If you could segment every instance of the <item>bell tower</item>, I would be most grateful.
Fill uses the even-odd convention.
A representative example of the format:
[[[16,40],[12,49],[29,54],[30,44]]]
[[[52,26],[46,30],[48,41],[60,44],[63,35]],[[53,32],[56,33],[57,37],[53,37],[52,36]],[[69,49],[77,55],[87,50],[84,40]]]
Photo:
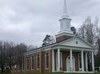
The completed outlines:
[[[67,13],[67,7],[66,0],[64,0],[64,6],[62,18],[58,21],[60,21],[60,30],[56,36],[56,42],[57,42],[70,38],[74,36],[73,32],[71,30],[71,22],[72,18],[71,20]]]

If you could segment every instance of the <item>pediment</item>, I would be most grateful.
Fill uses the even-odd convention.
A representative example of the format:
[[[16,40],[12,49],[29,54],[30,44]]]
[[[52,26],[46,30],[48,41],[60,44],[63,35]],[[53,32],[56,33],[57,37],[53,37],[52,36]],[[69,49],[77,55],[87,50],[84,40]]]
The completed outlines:
[[[94,48],[92,45],[80,37],[75,37],[71,38],[60,43],[60,45],[68,46],[77,47],[90,48]]]

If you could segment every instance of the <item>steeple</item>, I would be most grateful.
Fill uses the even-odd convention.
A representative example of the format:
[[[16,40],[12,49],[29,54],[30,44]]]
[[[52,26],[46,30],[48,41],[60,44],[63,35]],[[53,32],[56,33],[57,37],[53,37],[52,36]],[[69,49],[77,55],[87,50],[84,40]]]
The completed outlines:
[[[64,5],[63,12],[63,16],[61,17],[69,17],[67,13],[67,7],[66,0],[64,0]]]
[[[71,31],[71,20],[68,15],[67,12],[67,7],[66,0],[64,0],[64,7],[63,14],[62,18],[58,21],[60,21],[60,32],[58,33],[63,33],[63,32],[68,34],[69,35],[74,33],[72,32]]]
[[[62,18],[58,21],[60,21],[60,30],[56,36],[56,40],[59,41],[63,40],[67,38],[72,37],[74,36],[73,32],[71,30],[71,20],[68,15],[67,10],[67,5],[66,0],[64,0],[64,5]],[[60,39],[62,40],[59,40]]]

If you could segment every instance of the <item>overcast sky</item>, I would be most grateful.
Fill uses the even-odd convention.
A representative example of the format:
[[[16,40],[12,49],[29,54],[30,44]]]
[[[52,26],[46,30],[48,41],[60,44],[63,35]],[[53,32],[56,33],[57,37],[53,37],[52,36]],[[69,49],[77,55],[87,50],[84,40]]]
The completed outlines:
[[[55,34],[57,34],[60,29],[60,27],[59,18],[60,20],[63,12],[63,0],[0,0],[0,40],[11,41],[16,42],[14,43],[19,43],[23,42],[29,45],[35,45],[40,46],[42,43],[42,41],[47,33],[48,34],[55,36]],[[77,28],[82,25],[83,21],[88,17],[86,16],[91,16],[93,20],[97,15],[100,19],[100,0],[67,0],[68,15],[69,15],[72,20],[72,24],[71,25],[76,27]]]

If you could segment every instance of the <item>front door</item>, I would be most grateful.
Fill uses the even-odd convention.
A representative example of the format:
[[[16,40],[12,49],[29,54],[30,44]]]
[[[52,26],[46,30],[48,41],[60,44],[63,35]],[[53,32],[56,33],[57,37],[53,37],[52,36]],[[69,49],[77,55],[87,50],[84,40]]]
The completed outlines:
[[[69,56],[66,60],[66,71],[70,71],[70,59]],[[75,71],[75,58],[73,57],[72,61],[73,71]]]

